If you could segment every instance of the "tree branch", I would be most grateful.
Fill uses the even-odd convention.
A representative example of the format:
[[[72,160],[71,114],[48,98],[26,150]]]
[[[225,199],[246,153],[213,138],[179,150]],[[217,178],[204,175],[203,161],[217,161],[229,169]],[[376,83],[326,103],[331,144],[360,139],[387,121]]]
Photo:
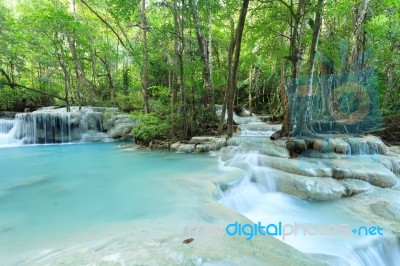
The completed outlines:
[[[127,46],[120,36],[113,27],[90,6],[86,1],[82,0],[80,0],[86,7],[108,27],[114,34],[120,42],[125,48],[129,48]]]

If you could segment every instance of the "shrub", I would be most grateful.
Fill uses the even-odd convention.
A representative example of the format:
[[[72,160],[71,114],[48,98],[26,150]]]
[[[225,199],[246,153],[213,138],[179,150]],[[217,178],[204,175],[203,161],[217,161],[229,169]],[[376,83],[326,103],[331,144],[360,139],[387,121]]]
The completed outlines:
[[[132,131],[136,141],[147,143],[153,140],[160,139],[166,139],[168,132],[169,127],[168,123],[168,119],[164,119],[158,116],[154,113],[145,114],[137,112],[132,114],[133,119],[137,122]]]

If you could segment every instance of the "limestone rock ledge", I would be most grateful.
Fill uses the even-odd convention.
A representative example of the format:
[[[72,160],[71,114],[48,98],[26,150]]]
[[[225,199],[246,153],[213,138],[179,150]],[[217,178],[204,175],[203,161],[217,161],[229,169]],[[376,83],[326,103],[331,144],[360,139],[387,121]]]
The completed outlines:
[[[183,153],[201,153],[205,152],[216,151],[222,148],[223,147],[227,146],[227,142],[225,137],[203,136],[199,137],[193,137],[190,141],[184,142],[176,142],[171,144],[169,148],[171,152],[172,151]]]

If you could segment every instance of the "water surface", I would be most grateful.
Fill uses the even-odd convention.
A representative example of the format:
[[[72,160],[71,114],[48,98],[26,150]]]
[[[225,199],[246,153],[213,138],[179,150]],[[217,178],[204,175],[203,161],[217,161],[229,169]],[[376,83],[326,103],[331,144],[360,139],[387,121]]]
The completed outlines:
[[[136,233],[140,230],[144,230],[148,221],[161,226],[154,229],[155,232],[168,231],[163,222],[167,220],[178,223],[189,220],[190,208],[201,206],[201,190],[192,189],[192,181],[205,180],[215,176],[217,164],[215,158],[205,155],[194,155],[139,151],[131,152],[123,151],[114,143],[93,144],[45,145],[0,149],[0,262],[14,254],[16,258],[27,252],[40,252],[57,247],[61,249],[95,239],[102,234],[108,235],[126,230]],[[143,225],[141,226],[125,226],[131,223]]]

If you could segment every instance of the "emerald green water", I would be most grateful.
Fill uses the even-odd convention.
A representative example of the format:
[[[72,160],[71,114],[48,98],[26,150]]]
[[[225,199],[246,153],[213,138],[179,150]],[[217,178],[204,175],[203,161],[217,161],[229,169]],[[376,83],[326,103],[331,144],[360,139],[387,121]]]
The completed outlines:
[[[24,258],[49,253],[82,244],[86,241],[106,240],[123,231],[135,234],[147,228],[146,224],[150,223],[159,224],[153,231],[158,232],[169,231],[164,227],[167,220],[173,223],[183,223],[190,219],[192,209],[201,207],[201,189],[194,192],[193,183],[214,177],[217,171],[217,160],[211,156],[137,151],[124,151],[114,143],[96,144],[56,145],[28,146],[0,149],[0,263],[17,263]]]

